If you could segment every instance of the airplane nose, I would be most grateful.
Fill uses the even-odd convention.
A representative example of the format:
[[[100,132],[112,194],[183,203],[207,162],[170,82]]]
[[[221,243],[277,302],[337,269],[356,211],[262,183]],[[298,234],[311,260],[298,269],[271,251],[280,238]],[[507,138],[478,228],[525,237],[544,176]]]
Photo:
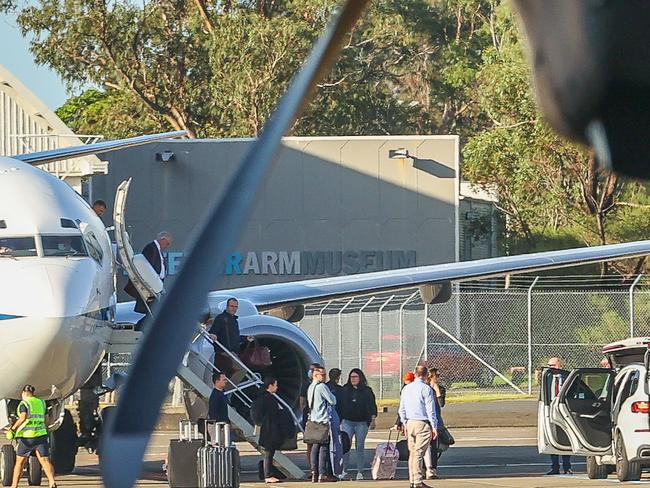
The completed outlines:
[[[26,264],[4,274],[3,278],[0,282],[0,314],[22,317],[44,318],[49,317],[69,317],[83,314],[88,308],[89,302],[95,297],[98,292],[93,280],[95,275],[87,266],[91,263],[70,260],[69,262],[45,264]]]

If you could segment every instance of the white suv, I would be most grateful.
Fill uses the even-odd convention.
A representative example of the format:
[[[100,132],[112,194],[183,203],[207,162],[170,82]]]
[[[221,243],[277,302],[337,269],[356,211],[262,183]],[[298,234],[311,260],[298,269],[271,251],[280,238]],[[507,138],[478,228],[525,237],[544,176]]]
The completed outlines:
[[[569,371],[548,368],[543,370],[538,409],[538,449],[541,454],[575,454],[587,456],[587,474],[590,479],[604,479],[615,469],[619,481],[638,481],[643,467],[650,467],[650,397],[648,369],[650,358],[645,356],[650,346],[650,337],[629,339],[604,346],[603,351],[613,368],[582,368]],[[563,379],[559,393],[555,396],[555,385],[559,376]]]

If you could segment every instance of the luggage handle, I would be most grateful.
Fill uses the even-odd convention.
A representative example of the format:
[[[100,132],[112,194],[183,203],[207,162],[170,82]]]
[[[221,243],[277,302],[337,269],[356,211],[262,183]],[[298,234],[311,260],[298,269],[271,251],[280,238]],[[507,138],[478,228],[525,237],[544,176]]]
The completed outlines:
[[[181,419],[179,422],[179,437],[181,441],[190,441],[198,439],[199,435],[198,430],[198,425],[191,422],[191,420],[185,419]]]
[[[205,430],[206,434],[204,438],[204,446],[219,447],[228,447],[232,445],[231,427],[229,423],[223,422],[219,422],[215,420],[205,420]],[[209,435],[210,440],[207,439]]]

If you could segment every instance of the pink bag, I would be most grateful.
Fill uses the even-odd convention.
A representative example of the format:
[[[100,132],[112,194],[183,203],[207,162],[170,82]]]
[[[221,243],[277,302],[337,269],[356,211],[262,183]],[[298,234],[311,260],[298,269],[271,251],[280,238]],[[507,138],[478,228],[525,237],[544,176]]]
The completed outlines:
[[[380,443],[376,448],[371,468],[372,478],[376,480],[390,479],[394,479],[399,458],[399,454],[394,443],[390,442],[391,433],[389,430],[389,438],[387,443]]]

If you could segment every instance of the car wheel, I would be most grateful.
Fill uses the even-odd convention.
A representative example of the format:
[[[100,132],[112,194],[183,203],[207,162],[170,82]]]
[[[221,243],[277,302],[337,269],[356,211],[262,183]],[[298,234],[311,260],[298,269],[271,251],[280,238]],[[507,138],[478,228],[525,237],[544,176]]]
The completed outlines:
[[[602,464],[598,464],[595,457],[591,456],[586,457],[587,464],[587,474],[589,479],[606,479],[608,475],[608,465]]]
[[[641,474],[641,463],[638,461],[629,461],[627,455],[622,436],[619,431],[616,438],[616,472],[618,480],[622,482],[625,481],[639,481]]]

